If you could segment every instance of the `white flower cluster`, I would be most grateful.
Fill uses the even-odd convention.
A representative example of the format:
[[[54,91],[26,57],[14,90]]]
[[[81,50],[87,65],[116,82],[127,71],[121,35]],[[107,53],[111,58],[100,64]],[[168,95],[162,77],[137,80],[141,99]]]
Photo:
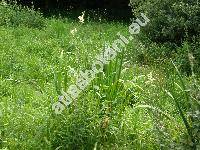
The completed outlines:
[[[84,21],[85,11],[83,11],[81,16],[78,17],[80,23],[84,23]]]
[[[94,58],[96,59],[95,60],[92,65],[92,70],[87,70],[84,72],[80,71],[75,85],[70,85],[67,91],[67,92],[62,91],[62,93],[63,95],[59,97],[59,101],[53,104],[52,108],[55,112],[57,114],[61,114],[62,112],[65,108],[65,106],[69,106],[72,101],[78,98],[79,94],[86,88],[95,77],[95,75],[103,71],[103,67],[105,64],[109,64],[110,61],[114,59],[117,55],[117,53],[121,52],[120,46],[124,48],[129,42],[129,41],[133,40],[133,36],[131,35],[137,34],[140,32],[140,26],[145,27],[150,20],[143,14],[140,15],[144,18],[144,22],[143,22],[139,19],[133,20],[132,24],[129,26],[129,30],[130,34],[131,34],[128,39],[122,35],[118,32],[119,39],[115,40],[112,44],[112,47],[109,46],[104,49],[106,50]]]

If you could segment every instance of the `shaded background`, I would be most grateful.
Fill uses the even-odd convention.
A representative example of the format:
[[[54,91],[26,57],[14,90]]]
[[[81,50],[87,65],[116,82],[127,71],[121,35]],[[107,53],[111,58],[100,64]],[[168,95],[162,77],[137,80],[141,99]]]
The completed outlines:
[[[26,6],[30,6],[34,5],[34,6],[37,10],[38,8],[46,15],[54,14],[58,13],[60,14],[64,14],[64,12],[68,11],[81,10],[79,11],[86,10],[93,10],[97,11],[101,14],[105,14],[103,15],[108,19],[113,19],[128,20],[131,18],[132,14],[131,7],[129,7],[129,0],[17,0],[17,2],[21,4]],[[106,13],[106,17],[105,15]]]

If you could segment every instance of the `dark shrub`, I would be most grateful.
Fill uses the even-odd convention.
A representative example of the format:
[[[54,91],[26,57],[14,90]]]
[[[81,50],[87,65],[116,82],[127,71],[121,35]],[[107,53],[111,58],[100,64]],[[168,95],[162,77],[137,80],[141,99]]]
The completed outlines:
[[[161,44],[166,47],[166,44],[169,49],[167,52],[167,55],[171,57],[173,52],[176,52],[176,60],[180,65],[181,70],[186,73],[191,75],[192,71],[198,73],[200,69],[200,53],[199,46],[200,24],[200,5],[198,1],[194,0],[147,0],[149,1],[141,0],[131,0],[131,4],[133,8],[133,12],[135,16],[139,16],[143,12],[150,20],[149,24],[141,31],[144,33],[139,35],[141,39],[147,43],[145,39],[146,37],[153,43]],[[155,60],[159,56],[163,56],[159,54],[166,54],[165,49],[158,48],[156,52],[152,52],[156,49],[154,46],[154,50],[148,50],[148,56],[151,52],[153,53],[149,55],[154,56]],[[191,66],[191,63],[195,64]],[[190,58],[194,57],[194,59]]]
[[[149,27],[145,27],[144,32],[152,41],[163,43],[166,42],[172,42],[177,44],[181,44],[186,38],[187,36],[191,41],[194,36],[196,36],[200,34],[200,24],[199,26],[200,18],[200,6],[196,0],[175,0],[171,1],[167,0],[147,0],[149,1],[141,0],[131,0],[131,3],[133,7],[134,14],[137,15],[142,12],[146,14],[149,18],[151,21],[148,26]]]
[[[9,4],[4,1],[3,1],[1,2],[0,3],[0,25],[17,26],[24,26],[34,28],[38,28],[40,29],[45,26],[45,20],[39,12],[33,10],[33,8],[29,8],[23,7],[20,6],[15,3]]]

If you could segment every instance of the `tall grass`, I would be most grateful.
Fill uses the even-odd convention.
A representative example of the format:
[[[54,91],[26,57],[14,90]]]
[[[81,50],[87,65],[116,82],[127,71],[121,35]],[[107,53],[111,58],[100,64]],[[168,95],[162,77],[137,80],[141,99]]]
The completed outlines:
[[[87,88],[79,95],[78,99],[69,105],[61,115],[56,115],[51,108],[52,104],[57,101],[62,91],[66,91],[69,86],[75,83],[76,75],[73,71],[73,69],[77,72],[81,70],[90,69],[95,56],[104,51],[104,44],[113,42],[117,37],[118,32],[128,37],[128,26],[124,24],[116,22],[88,22],[81,24],[76,20],[50,18],[46,19],[42,18],[45,25],[35,22],[36,26],[28,25],[24,22],[31,22],[28,17],[36,13],[21,8],[16,10],[25,13],[26,18],[20,18],[27,21],[17,21],[5,23],[6,18],[0,26],[0,47],[1,51],[0,78],[0,149],[116,149],[173,149],[181,147],[187,149],[198,148],[199,124],[199,92],[200,86],[198,77],[194,71],[194,76],[188,77],[175,69],[171,64],[170,60],[166,58],[158,65],[154,64],[159,60],[153,61],[148,61],[155,57],[148,50],[155,48],[161,51],[166,48],[155,45],[151,47],[146,47],[136,40],[129,44],[122,52],[117,55],[116,59],[104,66],[103,72],[99,73]],[[0,18],[5,18],[8,10],[12,15],[7,17],[12,19],[16,6],[6,5],[1,3],[0,8],[1,9]],[[77,31],[73,35],[71,31],[76,29]],[[166,90],[172,94],[166,94]]]

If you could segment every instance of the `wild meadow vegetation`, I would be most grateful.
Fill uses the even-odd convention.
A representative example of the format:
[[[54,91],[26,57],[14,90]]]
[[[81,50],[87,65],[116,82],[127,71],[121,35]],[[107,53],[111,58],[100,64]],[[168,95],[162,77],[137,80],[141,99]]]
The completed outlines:
[[[149,24],[140,31],[122,52],[118,54],[116,59],[104,66],[103,72],[98,74],[87,89],[80,94],[78,99],[68,106],[61,115],[56,115],[52,108],[52,104],[58,101],[60,93],[76,81],[76,71],[90,69],[95,56],[102,52],[108,45],[118,38],[117,33],[119,32],[126,37],[130,35],[128,28],[130,24],[117,21],[107,21],[100,18],[96,20],[90,18],[89,14],[81,24],[78,19],[74,20],[67,17],[58,16],[45,18],[42,14],[31,8],[25,8],[16,4],[9,4],[4,1],[0,2],[0,104],[0,150],[35,149],[76,150],[83,149],[90,150],[105,149],[130,150],[177,149],[196,150],[200,149],[200,42],[199,37],[200,7],[197,0],[190,3],[185,0],[178,1],[156,0],[145,2],[139,0],[131,3],[136,16],[141,12],[145,13],[150,20]]]

